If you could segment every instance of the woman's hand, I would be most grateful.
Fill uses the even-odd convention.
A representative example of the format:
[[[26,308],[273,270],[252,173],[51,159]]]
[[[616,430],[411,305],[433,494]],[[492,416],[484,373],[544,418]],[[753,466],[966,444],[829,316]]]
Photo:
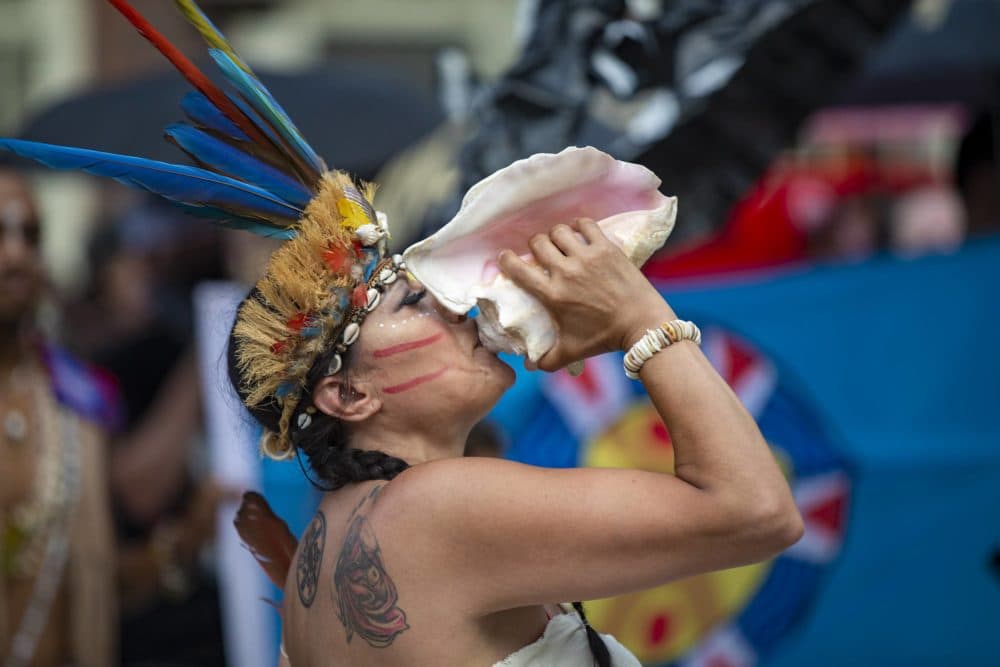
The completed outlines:
[[[540,369],[554,371],[572,362],[616,349],[627,349],[649,329],[674,318],[673,312],[656,290],[618,247],[605,237],[598,225],[591,220],[581,219],[572,227],[565,224],[556,225],[548,234],[538,234],[528,242],[537,263],[525,261],[508,249],[499,254],[498,263],[504,274],[542,303],[555,321],[558,333],[557,343],[537,362]]]

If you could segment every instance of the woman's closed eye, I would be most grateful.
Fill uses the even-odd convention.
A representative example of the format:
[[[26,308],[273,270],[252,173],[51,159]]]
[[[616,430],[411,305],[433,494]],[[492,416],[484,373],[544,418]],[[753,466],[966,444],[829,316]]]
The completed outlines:
[[[420,290],[420,291],[408,293],[400,302],[400,306],[410,306],[415,304],[419,302],[426,294],[426,290]]]

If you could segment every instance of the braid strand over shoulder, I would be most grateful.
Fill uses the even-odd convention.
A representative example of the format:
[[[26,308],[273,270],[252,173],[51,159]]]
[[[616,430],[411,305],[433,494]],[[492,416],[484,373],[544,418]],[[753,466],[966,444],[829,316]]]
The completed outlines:
[[[391,480],[410,466],[405,461],[380,451],[358,449],[349,446],[342,422],[322,413],[316,413],[308,427],[304,429],[293,428],[292,440],[297,450],[306,456],[310,466],[322,483],[310,479],[317,488],[326,491],[333,491],[349,484],[375,480]]]

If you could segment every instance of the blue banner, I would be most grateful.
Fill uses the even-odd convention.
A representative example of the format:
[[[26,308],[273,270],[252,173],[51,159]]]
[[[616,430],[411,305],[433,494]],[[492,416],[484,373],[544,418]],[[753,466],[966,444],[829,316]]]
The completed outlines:
[[[959,665],[1000,665],[1000,570],[1000,331],[1000,309],[993,291],[1000,285],[1000,240],[974,242],[955,254],[910,260],[882,258],[860,264],[801,269],[726,285],[662,289],[679,316],[699,322],[705,335],[702,348],[752,412],[786,472],[807,526],[802,541],[770,563],[692,578],[640,594],[588,604],[595,625],[614,633],[648,665]],[[543,466],[604,465],[673,469],[669,436],[638,384],[624,379],[618,354],[589,361],[582,377],[524,372],[492,416],[507,431],[509,457]]]

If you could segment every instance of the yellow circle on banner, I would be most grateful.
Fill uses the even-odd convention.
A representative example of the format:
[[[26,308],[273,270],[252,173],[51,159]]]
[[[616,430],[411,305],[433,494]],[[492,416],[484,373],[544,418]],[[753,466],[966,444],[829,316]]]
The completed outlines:
[[[768,574],[770,562],[700,575],[637,593],[586,603],[586,611],[593,625],[602,632],[613,634],[645,664],[675,660],[691,649],[713,629],[738,614],[756,593]],[[674,455],[670,437],[659,416],[648,400],[642,400],[629,409],[608,429],[588,444],[584,454],[584,464],[593,467],[634,468],[666,472],[674,472]],[[788,476],[788,459],[775,452]],[[642,511],[670,511],[670,508],[643,508]]]

